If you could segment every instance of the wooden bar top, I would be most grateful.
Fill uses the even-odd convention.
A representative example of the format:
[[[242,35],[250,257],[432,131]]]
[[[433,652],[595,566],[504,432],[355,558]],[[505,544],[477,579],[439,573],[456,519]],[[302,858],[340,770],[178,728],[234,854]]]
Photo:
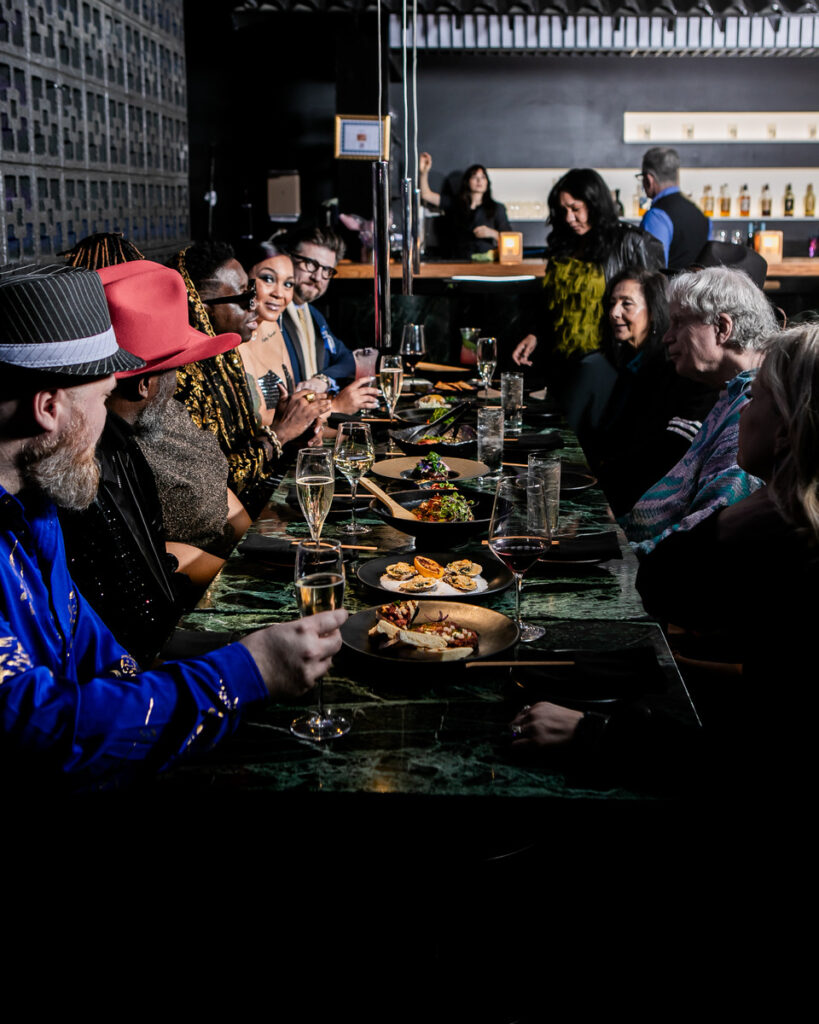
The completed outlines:
[[[492,278],[525,275],[544,276],[546,262],[542,259],[525,259],[521,263],[505,264],[464,261],[448,261],[422,262],[419,274],[414,275],[415,279],[446,279],[455,276],[466,276]],[[779,262],[768,264],[768,278],[805,277],[819,277],[819,258],[799,257],[788,257]],[[337,280],[371,280],[373,276],[373,265],[344,260],[338,266]],[[400,279],[402,275],[402,263],[390,261],[390,279]]]
[[[520,263],[506,264],[465,261],[458,262],[452,261],[421,262],[420,272],[414,278],[441,279],[464,275],[489,278],[525,275],[543,276],[546,264],[543,259],[527,259]],[[373,278],[373,265],[343,260],[338,266],[337,279],[357,280]],[[402,263],[394,261],[390,261],[390,277],[400,279],[402,275]]]
[[[768,264],[768,277],[780,278],[785,277],[798,277],[803,276],[808,277],[819,276],[819,259],[806,257],[786,257],[780,262]]]

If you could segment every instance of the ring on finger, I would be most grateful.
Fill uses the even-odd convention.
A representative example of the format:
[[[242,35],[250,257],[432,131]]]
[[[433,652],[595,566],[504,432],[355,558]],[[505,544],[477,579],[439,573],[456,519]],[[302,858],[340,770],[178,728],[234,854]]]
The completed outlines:
[[[311,404],[314,400],[315,402],[316,395],[312,392],[308,392],[305,397],[307,402]]]

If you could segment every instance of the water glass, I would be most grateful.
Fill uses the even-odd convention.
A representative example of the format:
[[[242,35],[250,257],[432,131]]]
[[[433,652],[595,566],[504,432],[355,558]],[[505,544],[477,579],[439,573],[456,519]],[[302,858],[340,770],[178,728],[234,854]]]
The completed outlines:
[[[486,464],[489,468],[489,474],[494,475],[500,473],[502,466],[504,430],[504,413],[500,406],[479,409],[477,413],[477,450],[478,460]]]
[[[522,418],[521,409],[523,405],[523,373],[502,373],[501,378],[501,402],[504,412],[506,433],[513,435],[520,435],[522,428]]]
[[[528,459],[528,469],[529,477],[540,480],[543,485],[547,519],[551,536],[555,537],[558,526],[561,472],[561,459],[552,453],[544,451],[536,451],[529,454]]]

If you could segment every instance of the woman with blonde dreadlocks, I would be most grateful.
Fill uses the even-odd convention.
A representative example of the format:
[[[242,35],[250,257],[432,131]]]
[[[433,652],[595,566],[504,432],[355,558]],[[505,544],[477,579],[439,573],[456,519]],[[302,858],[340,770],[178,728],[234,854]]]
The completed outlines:
[[[311,392],[300,392],[281,403],[271,428],[263,426],[256,415],[244,365],[237,348],[197,363],[189,364],[178,372],[177,398],[184,402],[194,423],[213,432],[228,460],[230,485],[253,519],[260,512],[278,480],[283,467],[279,465],[285,444],[298,438],[326,413],[327,400]],[[229,245],[217,242],[197,243],[178,253],[169,264],[182,274],[188,293],[191,325],[207,334],[236,333],[238,342],[247,342],[256,328],[255,291]]]

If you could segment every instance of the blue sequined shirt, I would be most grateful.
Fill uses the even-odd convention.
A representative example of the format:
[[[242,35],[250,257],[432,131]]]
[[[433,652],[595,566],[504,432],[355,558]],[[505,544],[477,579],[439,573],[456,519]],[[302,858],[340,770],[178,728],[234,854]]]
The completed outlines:
[[[242,645],[234,644],[198,658],[165,664],[161,670],[140,672],[136,664],[77,591],[67,568],[62,535],[53,505],[38,496],[15,497],[0,487],[0,732],[6,776],[13,770],[69,781],[70,787],[108,788],[161,769],[190,750],[207,750],[236,726],[239,710],[250,702],[266,698],[266,690],[252,656]]]

